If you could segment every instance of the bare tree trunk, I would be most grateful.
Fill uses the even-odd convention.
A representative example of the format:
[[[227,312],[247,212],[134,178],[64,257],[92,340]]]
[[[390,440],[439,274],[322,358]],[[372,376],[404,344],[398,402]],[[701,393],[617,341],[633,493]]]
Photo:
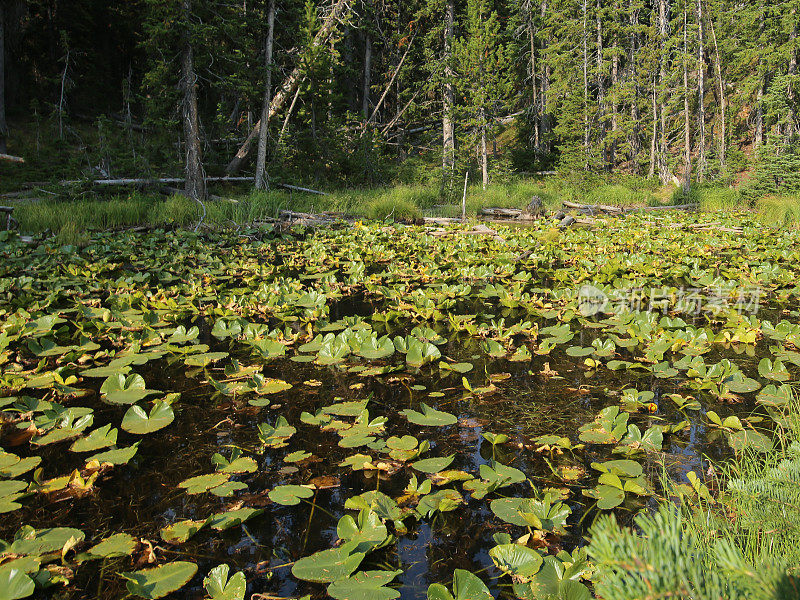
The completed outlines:
[[[455,164],[455,127],[453,119],[453,110],[455,99],[455,93],[453,84],[452,51],[454,32],[455,0],[447,0],[446,7],[444,30],[444,59],[445,63],[444,74],[445,79],[443,91],[443,115],[442,119],[443,137],[443,189],[449,189],[454,174]]]
[[[530,51],[530,72],[532,91],[533,130],[534,138],[534,147],[539,150],[540,144],[541,115],[538,105],[539,101],[537,91],[537,74],[536,55],[535,32],[535,26],[533,14],[533,8],[531,5],[528,14],[528,27]]]
[[[714,16],[710,14],[709,19],[710,29],[714,46],[716,79],[718,88],[720,112],[720,122],[719,150],[720,170],[724,173],[726,166],[726,101],[724,80],[722,75],[720,55],[715,32],[714,21]]]
[[[583,109],[584,131],[584,139],[583,141],[585,157],[584,168],[588,170],[589,166],[589,144],[590,140],[589,119],[589,97],[588,74],[588,15],[587,0],[583,0],[582,6],[583,22],[583,33],[582,37],[583,51],[583,79],[584,105]]]
[[[794,7],[791,11],[793,26],[790,35],[790,46],[792,47],[789,64],[788,73],[791,78],[796,77],[798,62],[797,50],[795,49],[797,36],[796,10]],[[794,86],[790,85],[787,94],[789,100],[790,112],[785,134],[788,145],[797,130],[797,115],[795,109],[795,97]]]
[[[665,93],[664,88],[666,84],[666,50],[669,33],[669,11],[668,0],[659,0],[659,14],[660,56],[659,60],[660,64],[659,71],[659,98],[658,107],[660,119],[660,138],[656,157],[660,180],[665,185],[671,178],[668,167],[666,158],[668,153],[668,147],[666,121],[666,112],[663,99]]]
[[[7,127],[5,105],[5,66],[4,23],[4,7],[0,3],[0,154],[5,154],[7,151],[7,136],[8,132]]]
[[[705,76],[706,66],[705,59],[704,28],[702,4],[702,0],[697,0],[698,44],[698,158],[696,172],[698,182],[702,182],[704,178],[707,164],[706,154],[705,99]]]
[[[540,129],[539,136],[544,150],[550,151],[549,136],[550,124],[550,120],[547,111],[547,99],[549,88],[551,69],[550,64],[547,62],[546,55],[545,55],[540,88]],[[544,23],[547,15],[548,0],[542,0],[541,5],[541,18]],[[542,52],[544,53],[549,45],[549,37],[546,37],[541,40],[542,46]]]
[[[603,146],[602,151],[602,161],[607,162],[608,158],[608,154],[605,117],[606,113],[606,106],[603,55],[604,50],[601,11],[601,0],[597,0],[596,7],[596,34],[597,54],[596,58],[597,76],[598,112],[598,123]]]
[[[653,122],[650,150],[650,158],[648,176],[650,178],[654,177],[655,173],[657,159],[656,157],[657,151],[656,149],[658,133],[658,123],[659,117],[657,99],[657,84],[655,76],[653,82],[652,104]]]
[[[691,185],[691,128],[689,97],[689,70],[688,61],[689,57],[688,46],[688,21],[687,8],[684,4],[683,26],[684,24],[683,41],[683,63],[684,129],[684,192],[688,195]]]
[[[487,189],[489,181],[488,162],[487,137],[487,119],[485,109],[481,108],[481,134],[480,151],[482,175],[483,190]]]
[[[630,72],[630,77],[633,84],[633,96],[631,104],[631,115],[632,123],[630,160],[633,164],[635,170],[638,174],[638,159],[641,149],[640,129],[639,124],[640,118],[638,101],[639,97],[638,73],[636,57],[639,44],[639,37],[636,28],[638,21],[638,11],[634,7],[634,0],[630,0],[630,5],[629,23],[631,27],[631,32],[630,47],[628,55],[628,60]]]
[[[331,36],[350,7],[352,0],[335,0],[330,12],[312,41],[311,47],[316,48],[328,42]],[[284,105],[298,88],[304,76],[300,66],[297,66],[290,74],[274,95],[270,106],[269,117],[273,117]],[[249,156],[253,143],[258,136],[261,126],[260,119],[252,129],[244,142],[226,168],[226,174],[232,175],[239,171]]]
[[[272,97],[272,79],[274,27],[275,13],[275,0],[269,0],[267,18],[268,30],[265,51],[265,66],[266,76],[265,89],[260,122],[264,124],[259,133],[258,148],[255,177],[255,188],[261,190],[268,189],[269,185],[266,168],[267,143],[269,135],[270,108]]]
[[[199,134],[199,125],[197,91],[197,78],[194,70],[193,59],[193,51],[189,33],[192,5],[192,0],[183,0],[184,24],[184,46],[182,54],[182,71],[181,86],[183,94],[183,124],[186,149],[185,154],[186,158],[185,167],[186,178],[185,192],[188,197],[201,202],[206,198],[205,176],[202,163],[202,158]]]
[[[363,75],[362,100],[362,113],[365,120],[370,116],[370,100],[371,78],[372,44],[372,38],[370,33],[368,30],[365,34],[364,70]]]
[[[765,76],[763,72],[763,59],[759,57],[757,75],[759,76],[756,109],[756,128],[754,142],[754,146],[757,148],[761,146],[764,140],[763,129],[764,122],[763,109],[763,97],[765,82]],[[763,38],[764,26],[765,28],[764,17],[764,12],[762,11],[760,16],[759,31],[759,39]]]

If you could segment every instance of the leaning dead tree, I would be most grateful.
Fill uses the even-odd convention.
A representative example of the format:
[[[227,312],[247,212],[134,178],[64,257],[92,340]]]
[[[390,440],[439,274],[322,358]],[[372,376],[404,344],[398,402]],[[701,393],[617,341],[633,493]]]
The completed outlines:
[[[315,36],[311,43],[311,48],[317,48],[328,43],[349,10],[353,0],[335,0],[329,13],[325,18],[322,26]],[[303,69],[298,64],[276,92],[270,103],[267,115],[268,119],[274,117],[295,93],[304,77]],[[231,175],[237,173],[249,157],[254,142],[259,136],[262,120],[259,120],[255,125],[244,142],[226,168],[226,174]]]

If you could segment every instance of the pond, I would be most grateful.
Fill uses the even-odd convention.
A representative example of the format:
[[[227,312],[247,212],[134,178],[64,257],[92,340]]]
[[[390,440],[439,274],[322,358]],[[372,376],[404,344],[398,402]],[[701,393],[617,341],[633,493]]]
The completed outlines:
[[[573,585],[574,598],[590,598],[591,570],[584,546],[595,517],[610,511],[624,524],[664,496],[695,495],[716,483],[712,464],[742,449],[766,450],[792,394],[788,384],[800,371],[800,327],[797,309],[798,233],[765,230],[742,215],[729,217],[744,233],[682,228],[704,216],[632,217],[561,232],[544,219],[529,228],[499,228],[502,238],[366,223],[326,231],[98,234],[86,248],[0,243],[0,375],[2,418],[0,473],[0,576],[21,589],[19,597],[123,597],[236,598],[242,589],[258,598],[423,598],[456,579],[455,597],[478,584],[476,595],[540,598]],[[206,577],[222,563],[230,566],[228,595]]]

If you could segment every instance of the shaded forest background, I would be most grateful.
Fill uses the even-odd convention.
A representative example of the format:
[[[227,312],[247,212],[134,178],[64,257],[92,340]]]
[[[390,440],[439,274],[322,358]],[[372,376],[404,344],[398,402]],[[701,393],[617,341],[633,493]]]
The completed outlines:
[[[554,170],[583,177],[612,175],[658,178],[662,183],[711,181],[741,187],[753,196],[800,189],[800,130],[797,33],[800,1],[662,0],[275,0],[273,58],[268,58],[269,0],[2,0],[4,84],[0,79],[0,146],[28,160],[27,177],[149,177],[182,174],[191,160],[192,132],[187,129],[187,93],[196,94],[197,162],[207,175],[254,173],[259,121],[267,98],[272,105],[265,148],[266,173],[285,182],[345,187],[410,183],[437,184],[446,196],[459,195],[466,170],[485,183],[515,174]],[[249,135],[253,143],[244,160],[231,161]],[[185,71],[187,51],[193,62]]]

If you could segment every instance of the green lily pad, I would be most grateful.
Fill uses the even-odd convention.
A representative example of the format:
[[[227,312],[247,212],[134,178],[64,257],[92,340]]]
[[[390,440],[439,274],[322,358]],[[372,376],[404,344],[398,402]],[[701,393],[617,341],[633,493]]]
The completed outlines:
[[[329,583],[349,577],[359,566],[365,557],[365,553],[356,551],[359,543],[351,542],[339,547],[321,551],[300,559],[292,566],[292,573],[296,578],[317,583]]]
[[[291,506],[299,504],[301,500],[311,498],[314,494],[314,490],[307,487],[296,485],[282,485],[270,490],[268,496],[274,502],[286,506]]]
[[[424,473],[435,473],[445,469],[454,461],[454,454],[447,457],[440,457],[424,459],[411,463],[412,468]]]
[[[138,405],[131,406],[123,417],[121,427],[127,432],[138,435],[143,435],[155,432],[171,424],[175,417],[174,412],[169,402],[163,401],[156,401],[153,405],[148,415],[143,408]]]
[[[180,589],[193,578],[198,569],[196,564],[184,561],[177,561],[153,568],[132,572],[123,572],[119,574],[128,581],[126,586],[130,594],[147,599],[157,599],[165,596]]]
[[[414,424],[424,426],[446,426],[455,424],[458,421],[456,416],[446,412],[436,410],[424,403],[421,403],[421,413],[410,409],[405,409],[399,412],[406,417],[408,421]]]
[[[175,544],[184,543],[207,524],[208,520],[198,521],[200,520],[183,520],[163,528],[160,532],[161,539],[166,542]]]
[[[127,464],[137,452],[140,442],[137,442],[128,447],[114,449],[92,455],[84,460],[88,462],[96,460],[101,463],[108,463],[114,465]]]
[[[396,576],[402,574],[402,570],[395,571],[361,571],[350,577],[332,582],[327,589],[328,595],[337,600],[392,600],[400,596],[400,592],[395,589],[386,587]]]
[[[229,577],[229,566],[226,564],[221,564],[210,571],[207,577],[203,580],[203,585],[211,600],[243,600],[246,593],[246,579],[244,573],[240,571]]]

